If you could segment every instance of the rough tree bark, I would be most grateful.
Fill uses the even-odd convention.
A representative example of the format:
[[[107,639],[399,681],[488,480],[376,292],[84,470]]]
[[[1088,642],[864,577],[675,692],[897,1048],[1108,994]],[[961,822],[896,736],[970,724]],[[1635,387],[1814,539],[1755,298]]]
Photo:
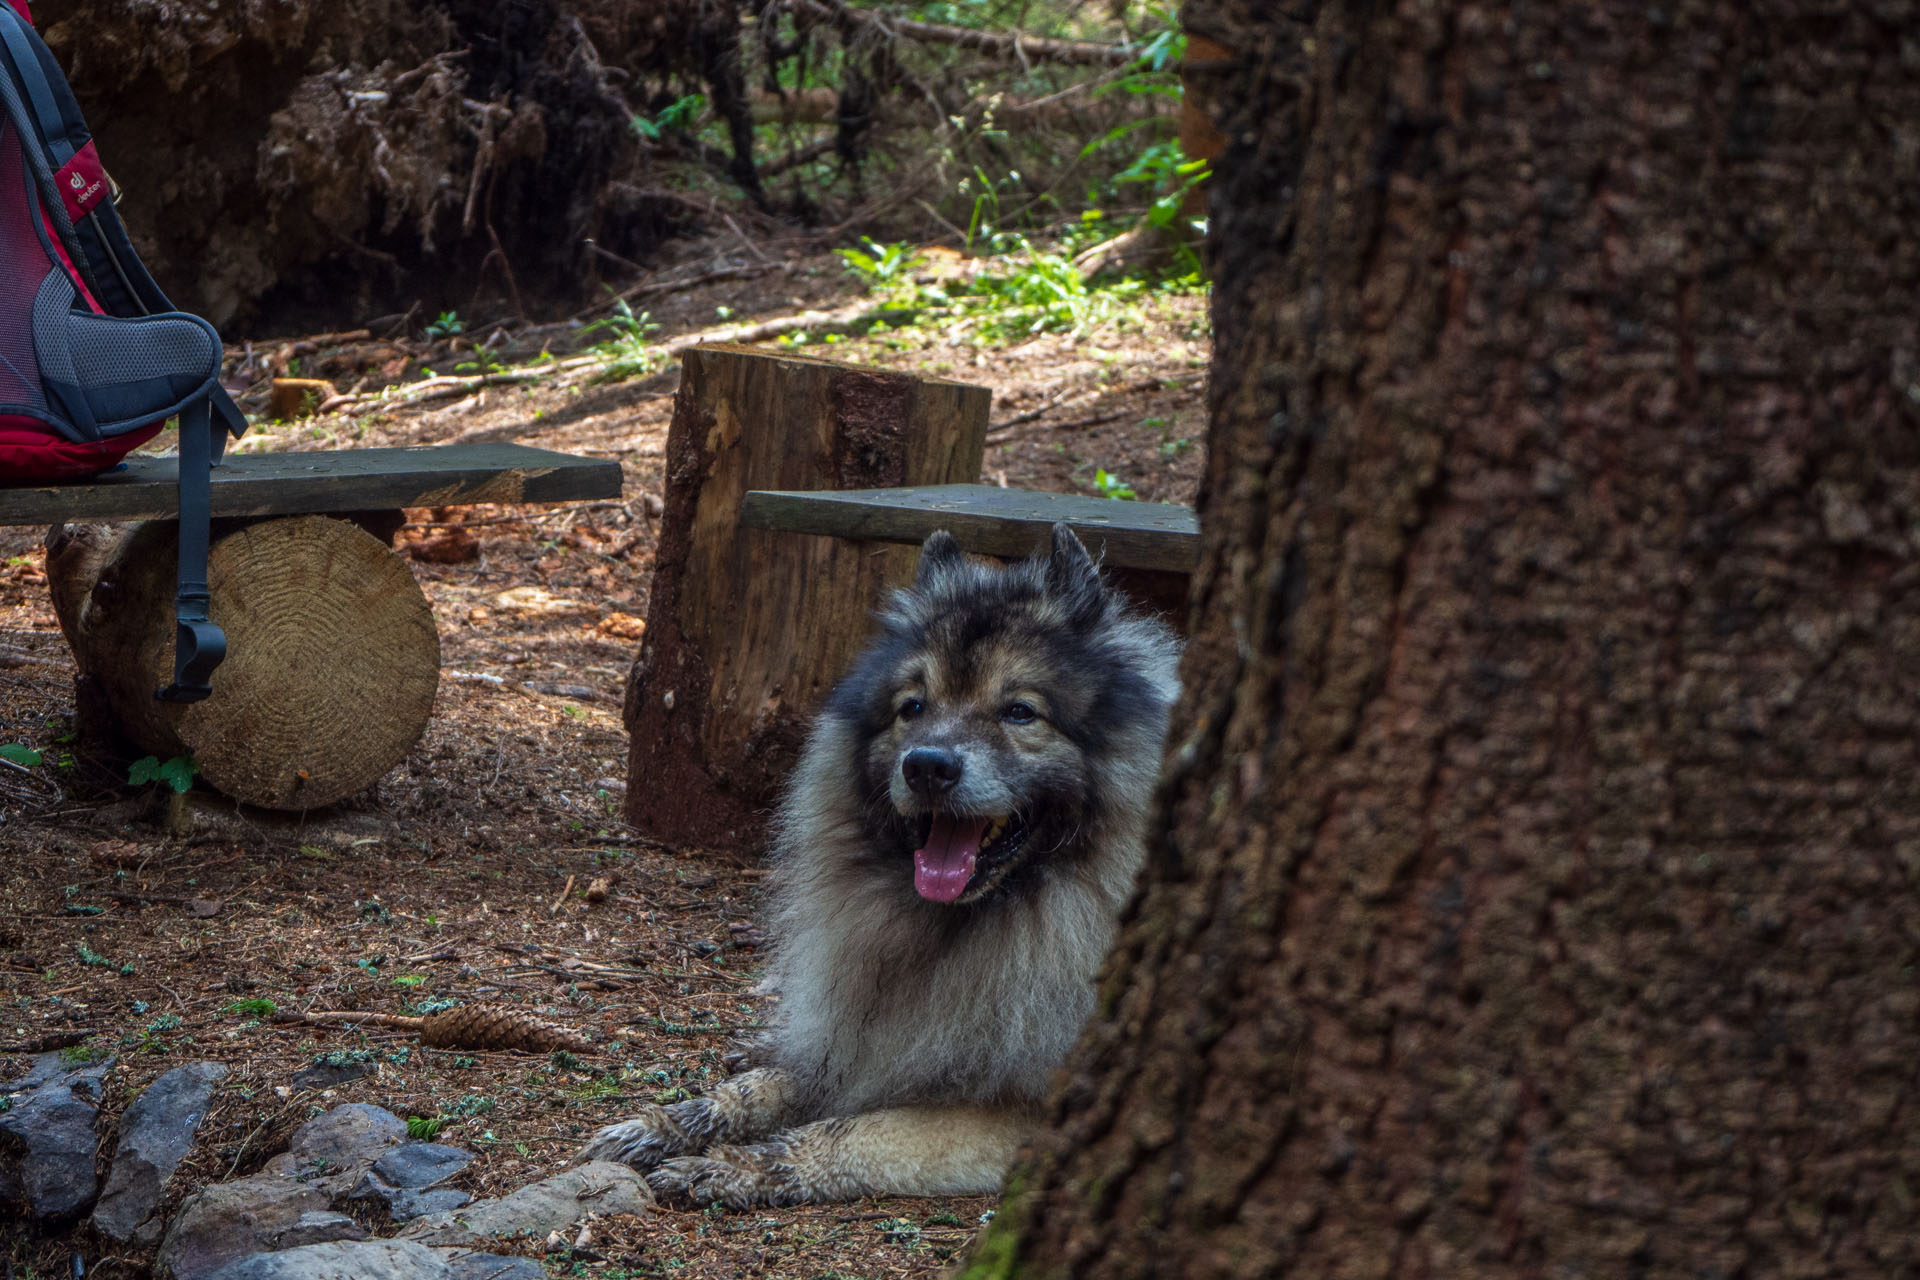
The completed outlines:
[[[1914,5],[1610,0],[1574,7],[1413,3],[1262,4],[1209,0],[1189,20],[1245,57],[1219,91],[1230,146],[1215,199],[1217,350],[1197,618],[1150,866],[1103,981],[1098,1015],[972,1271],[992,1275],[1631,1276],[1894,1275],[1919,1270],[1920,1093],[1920,769],[1913,730],[1920,689],[1920,247],[1920,61],[1913,56]]]

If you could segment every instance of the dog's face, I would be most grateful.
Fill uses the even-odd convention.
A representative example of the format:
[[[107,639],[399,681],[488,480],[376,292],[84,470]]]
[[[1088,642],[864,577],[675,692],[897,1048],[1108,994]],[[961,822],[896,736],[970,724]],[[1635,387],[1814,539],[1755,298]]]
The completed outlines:
[[[1050,555],[1000,569],[967,562],[950,536],[938,532],[926,543],[917,580],[885,618],[886,631],[836,693],[832,710],[856,724],[869,844],[928,900],[950,905],[987,901],[1023,872],[1078,855],[1085,842],[1100,780],[1099,753],[1129,716],[1158,713],[1144,677],[1117,660],[1102,622],[1114,605],[1088,554],[1069,530],[1058,527]]]

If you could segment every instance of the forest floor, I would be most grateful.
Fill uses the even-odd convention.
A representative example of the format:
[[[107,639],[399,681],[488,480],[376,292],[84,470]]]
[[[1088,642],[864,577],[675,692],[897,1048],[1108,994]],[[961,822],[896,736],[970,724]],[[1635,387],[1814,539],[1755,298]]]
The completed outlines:
[[[560,508],[487,507],[413,512],[399,538],[439,620],[445,665],[431,726],[408,760],[367,793],[327,811],[292,816],[243,811],[196,791],[180,836],[155,789],[129,787],[125,761],[91,756],[73,741],[73,667],[48,602],[39,530],[0,530],[0,742],[41,750],[39,768],[0,773],[0,1041],[13,1049],[88,1037],[68,1053],[113,1055],[102,1129],[161,1071],[201,1058],[232,1065],[172,1194],[253,1171],[310,1115],[345,1101],[443,1121],[439,1139],[480,1153],[455,1186],[493,1196],[561,1169],[585,1135],[647,1097],[669,1098],[720,1077],[728,1044],[755,1029],[760,847],[669,851],[623,827],[626,742],[619,714],[624,680],[644,627],[676,365],[569,362],[609,336],[580,326],[507,326],[430,342],[411,336],[337,335],[250,345],[245,372],[324,378],[362,398],[326,413],[263,423],[241,448],[295,450],[503,439],[621,461],[625,499]],[[1124,485],[1142,500],[1192,501],[1201,466],[1208,335],[1202,295],[1146,289],[1074,332],[984,340],[973,326],[926,323],[804,348],[819,354],[981,383],[995,395],[984,480],[1091,494]],[[658,1212],[596,1224],[590,1250],[546,1258],[554,1276],[901,1276],[934,1272],[972,1239],[994,1199],[885,1200],[752,1213]],[[715,242],[632,304],[661,326],[651,343],[733,322],[857,302],[862,287],[829,252],[779,262]],[[590,1032],[602,1051],[577,1059],[421,1048],[409,1032],[275,1024],[256,1000],[287,1010],[405,1011],[428,1001],[508,1002]],[[152,1260],[82,1230],[68,1237],[0,1240],[11,1274],[53,1275],[79,1253],[96,1276],[146,1275]],[[556,357],[541,375],[432,399],[378,398],[379,387],[464,372],[526,368],[543,347]],[[319,1060],[359,1078],[298,1092],[291,1078]],[[602,874],[616,879],[610,897],[589,904],[577,889]],[[0,1049],[0,1081],[19,1075],[26,1058]],[[264,389],[244,401],[259,419]]]

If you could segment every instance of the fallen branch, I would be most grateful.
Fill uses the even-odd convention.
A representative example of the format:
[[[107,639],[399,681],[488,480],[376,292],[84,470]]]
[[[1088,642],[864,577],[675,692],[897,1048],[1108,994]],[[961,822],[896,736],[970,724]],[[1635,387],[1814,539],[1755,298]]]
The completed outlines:
[[[83,1043],[98,1032],[88,1030],[48,1033],[33,1040],[13,1042],[0,1042],[0,1054],[21,1055],[44,1053],[72,1047]]]
[[[752,342],[801,330],[838,331],[850,328],[867,319],[878,319],[889,312],[900,314],[901,308],[862,302],[829,311],[810,310],[763,321],[718,327],[680,337],[663,344],[662,349],[671,355],[677,355],[690,348],[707,344]]]
[[[789,0],[788,7],[794,14],[829,21],[847,30],[874,30],[894,37],[951,46],[994,57],[1077,65],[1124,65],[1140,57],[1137,47],[1037,37],[1017,33],[1003,34],[884,16],[876,12],[850,9],[838,0]]]
[[[590,352],[536,367],[467,377],[440,376],[371,393],[353,393],[334,396],[319,406],[317,413],[330,413],[367,406],[397,408],[436,399],[471,395],[489,386],[549,382],[557,388],[597,378],[617,361]],[[673,357],[690,348],[707,344],[754,342],[801,330],[832,332],[848,330],[865,321],[894,316],[904,319],[913,313],[898,307],[864,301],[830,311],[810,310],[760,321],[720,326],[677,337],[648,349]]]
[[[578,1054],[593,1052],[591,1044],[580,1034],[513,1008],[485,1005],[464,1005],[421,1017],[352,1011],[276,1012],[274,1022],[326,1026],[374,1026],[416,1031],[424,1045],[437,1048],[514,1049],[542,1053],[564,1050]]]
[[[23,650],[0,645],[0,669],[6,669],[22,667],[63,667],[71,664],[38,656]]]

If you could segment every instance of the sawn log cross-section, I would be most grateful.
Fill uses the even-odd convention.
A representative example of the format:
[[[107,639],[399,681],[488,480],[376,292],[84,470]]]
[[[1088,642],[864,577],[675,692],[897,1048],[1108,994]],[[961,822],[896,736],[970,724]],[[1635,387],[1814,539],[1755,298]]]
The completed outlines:
[[[465,445],[232,455],[212,475],[214,542],[208,565],[214,620],[228,636],[229,654],[213,674],[213,696],[188,705],[155,699],[172,668],[177,459],[169,456],[134,456],[122,470],[77,484],[0,486],[0,525],[49,525],[47,571],[55,609],[78,666],[77,703],[84,731],[122,738],[163,758],[191,753],[208,783],[242,802],[291,811],[323,806],[364,789],[402,761],[424,730],[439,682],[439,639],[426,597],[390,544],[407,508],[494,503],[561,503],[620,497],[620,464],[500,442]]]

